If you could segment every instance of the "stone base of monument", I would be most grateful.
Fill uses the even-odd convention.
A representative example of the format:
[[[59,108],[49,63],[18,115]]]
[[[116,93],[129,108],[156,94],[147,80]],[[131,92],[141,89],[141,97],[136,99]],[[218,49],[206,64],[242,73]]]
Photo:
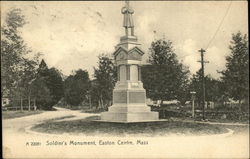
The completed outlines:
[[[157,112],[151,112],[151,108],[150,107],[146,105],[146,92],[141,81],[135,82],[136,83],[130,82],[122,82],[118,81],[115,88],[113,92],[113,105],[109,107],[107,112],[105,112],[101,113],[101,120],[99,121],[112,122],[128,123],[137,122],[141,122],[158,121],[159,119],[159,113]]]
[[[158,112],[151,112],[149,107],[145,105],[137,105],[125,106],[119,105],[115,105],[110,107],[109,106],[109,110],[110,111],[101,113],[101,121],[112,122],[130,123],[133,122],[144,122],[157,121],[159,120],[159,116]]]
[[[156,112],[152,112],[130,113],[117,113],[105,112],[101,114],[101,121],[114,122],[128,123],[135,122],[145,122],[158,121],[158,113]]]

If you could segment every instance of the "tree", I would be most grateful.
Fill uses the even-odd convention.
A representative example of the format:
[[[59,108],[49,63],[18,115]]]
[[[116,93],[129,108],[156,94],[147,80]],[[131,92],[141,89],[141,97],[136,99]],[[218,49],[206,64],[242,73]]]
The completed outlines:
[[[19,94],[20,95],[16,96],[21,98],[21,110],[22,108],[22,100],[24,99],[28,99],[28,110],[30,110],[31,104],[30,106],[31,100],[31,85],[32,81],[34,81],[36,74],[36,68],[38,64],[38,59],[30,60],[26,60],[25,58],[23,61],[24,63],[22,64],[24,68],[23,70],[19,71],[20,75],[19,73],[20,81],[19,79],[18,84],[15,92]],[[38,58],[40,57],[36,57],[34,58]]]
[[[44,77],[38,77],[32,82],[31,89],[32,98],[34,99],[34,105],[36,105],[38,109],[49,110],[53,109],[52,108],[52,106],[48,103],[52,103],[52,98],[51,93],[49,89],[46,84],[46,81]]]
[[[102,106],[100,105],[101,103],[99,99],[100,99],[100,93],[101,91],[99,89],[99,85],[96,79],[92,79],[94,80],[91,80],[91,86],[90,90],[89,95],[90,96],[92,105],[95,105],[95,109],[99,109],[97,108]]]
[[[240,32],[237,33],[232,35],[232,39],[230,43],[229,48],[231,52],[229,56],[226,57],[226,69],[220,73],[222,73],[222,79],[224,83],[226,86],[226,92],[228,93],[229,97],[239,101],[240,107],[238,108],[241,108],[241,103],[243,99],[247,99],[248,98],[249,86],[249,62],[248,39],[246,34],[244,35]]]
[[[62,79],[61,74],[57,69],[53,68],[50,68],[50,70],[44,60],[42,60],[37,70],[37,74],[36,75],[35,80],[33,83],[32,89],[33,93],[33,98],[35,98],[37,102],[36,102],[38,107],[42,108],[40,109],[51,110],[53,106],[53,105],[57,104],[60,99],[62,98],[63,94],[63,83]],[[43,89],[42,90],[41,87],[42,85]],[[38,90],[36,89],[40,89],[41,90]]]
[[[173,49],[172,42],[163,40],[157,40],[152,42],[150,49],[150,54],[149,61],[151,65],[144,66],[142,69],[142,79],[145,88],[147,92],[147,97],[148,97],[154,100],[169,100],[178,99],[182,101],[182,104],[186,99],[186,95],[182,94],[186,91],[182,90],[187,88],[188,80],[188,76],[189,72],[188,69],[178,62],[176,55]]]
[[[106,54],[102,54],[97,58],[99,59],[98,64],[98,68],[94,68],[94,76],[96,79],[94,85],[98,88],[94,89],[97,90],[96,94],[98,94],[98,99],[97,99],[100,107],[105,107],[106,104],[107,106],[112,104],[112,96],[114,87],[117,80],[117,77],[116,68],[111,58]]]
[[[1,87],[1,93],[7,95],[5,96],[11,97],[13,101],[17,101],[14,99],[20,99],[21,110],[23,110],[23,99],[28,97],[30,105],[30,93],[29,89],[30,87],[29,82],[34,78],[35,74],[35,70],[38,64],[38,59],[41,54],[37,54],[32,58],[28,58],[24,56],[32,51],[29,49],[22,38],[20,34],[20,29],[27,23],[23,14],[21,10],[16,8],[9,11],[6,17],[5,22],[1,28]]]
[[[86,101],[88,92],[90,88],[90,81],[89,76],[87,71],[80,69],[76,71],[74,75],[70,75],[64,82],[64,96],[66,103],[73,106],[77,106],[81,104],[82,102]]]
[[[48,77],[46,83],[46,84],[49,89],[51,93],[52,99],[51,103],[49,105],[53,106],[53,105],[57,104],[59,100],[63,97],[64,93],[62,92],[64,92],[63,87],[63,82],[60,71],[53,67],[48,70]]]
[[[39,65],[39,67],[37,71],[38,75],[37,73],[38,77],[44,77],[48,75],[48,71],[49,69],[45,61],[43,60],[45,59],[42,59]]]
[[[160,39],[160,40],[153,41],[151,44],[151,47],[149,48],[150,52],[149,62],[153,65],[176,65],[178,62],[176,58],[176,54],[175,54],[173,49],[172,42],[169,40],[164,40]]]
[[[223,86],[224,87],[222,82],[219,80],[212,78],[211,75],[207,75],[204,77],[205,85],[205,98],[207,102],[210,101],[217,102],[221,102],[223,103],[224,99],[225,100],[223,96],[224,92]],[[201,69],[195,73],[191,79],[190,87],[189,89],[196,92],[196,98],[198,102],[199,106],[201,104],[202,100],[202,78]]]
[[[26,23],[25,18],[22,14],[20,9],[11,9],[7,14],[6,18],[5,23],[1,28],[1,85],[2,90],[1,88],[2,95],[4,91],[6,95],[7,94],[11,94],[11,92],[10,92],[12,88],[17,87],[18,82],[16,82],[20,80],[19,74],[20,75],[19,71],[23,70],[22,64],[24,59],[23,56],[24,55],[30,52],[20,35],[20,33],[19,29],[23,27]]]
[[[179,64],[182,71],[180,71],[179,76],[179,87],[177,87],[178,89],[176,91],[177,96],[177,100],[181,102],[180,103],[181,105],[185,105],[186,101],[187,101],[191,99],[190,92],[190,87],[189,89],[190,82],[189,75],[190,73],[187,67],[186,67],[181,64]]]

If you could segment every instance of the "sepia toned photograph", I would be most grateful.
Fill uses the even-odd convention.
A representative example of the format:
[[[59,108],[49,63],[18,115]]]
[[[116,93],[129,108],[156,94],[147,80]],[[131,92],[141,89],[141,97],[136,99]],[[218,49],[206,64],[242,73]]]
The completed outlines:
[[[248,1],[140,1],[88,1],[1,1],[1,96],[2,130],[2,156],[7,159],[20,158],[40,159],[45,158],[89,158],[190,158],[249,158],[249,66]]]

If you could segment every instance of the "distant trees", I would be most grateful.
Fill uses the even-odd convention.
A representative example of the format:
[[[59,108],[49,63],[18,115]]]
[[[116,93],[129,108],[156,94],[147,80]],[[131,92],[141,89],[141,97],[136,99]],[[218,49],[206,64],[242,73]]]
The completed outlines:
[[[204,77],[205,83],[205,97],[206,101],[221,102],[223,102],[223,100],[222,98],[224,93],[223,90],[223,86],[221,81],[213,78],[209,75],[207,75]],[[192,76],[189,88],[190,91],[195,91],[196,93],[196,99],[199,105],[201,104],[202,100],[202,78],[201,69],[198,71]]]
[[[108,106],[112,104],[112,94],[115,84],[115,83],[117,80],[117,75],[116,68],[112,60],[109,55],[105,54],[102,54],[98,56],[99,61],[98,62],[98,67],[96,68],[94,68],[94,75],[95,79],[92,83],[92,91],[91,89],[92,95],[92,100],[97,101],[100,108],[103,108]]]
[[[198,102],[202,100],[201,78],[201,74],[200,69],[196,74],[192,76],[191,80],[188,79],[189,72],[187,68],[180,63],[179,63],[173,50],[171,41],[158,40],[151,43],[149,61],[151,65],[144,66],[142,70],[142,78],[144,86],[147,91],[147,96],[154,100],[168,100],[177,99],[182,104],[184,104],[186,100],[190,99],[189,91],[195,91]],[[243,100],[248,100],[249,82],[249,59],[248,44],[247,35],[243,35],[239,32],[233,35],[231,43],[229,47],[231,54],[226,57],[226,69],[221,72],[222,76],[221,79],[214,79],[209,75],[205,76],[205,87],[206,101],[214,101],[222,103],[230,98],[240,101],[239,102],[240,105]]]
[[[53,68],[48,69],[47,65],[44,60],[42,60],[37,71],[36,77],[32,83],[31,88],[31,92],[33,96],[34,99],[35,97],[36,104],[40,109],[51,110],[53,106],[53,105],[57,104],[59,100],[63,97],[63,83],[62,78],[59,71],[57,69]]]
[[[226,61],[227,61],[225,70],[221,72],[222,74],[222,80],[225,86],[225,90],[226,92],[229,97],[239,101],[240,105],[243,99],[248,99],[249,85],[249,48],[248,39],[246,34],[244,35],[240,32],[237,33],[232,35],[232,39],[229,48],[231,52],[229,56],[226,57]]]
[[[150,54],[149,61],[151,65],[144,66],[142,70],[142,80],[144,84],[144,87],[147,91],[147,97],[148,97],[154,100],[168,100],[179,99],[183,104],[187,100],[186,95],[187,90],[188,86],[188,76],[189,72],[188,69],[178,62],[176,55],[173,49],[172,42],[164,40],[157,40],[152,42],[150,49]]]
[[[47,86],[49,89],[51,93],[52,99],[51,103],[48,104],[51,106],[52,106],[58,103],[58,101],[62,98],[64,94],[63,91],[64,93],[63,86],[63,82],[60,71],[53,67],[48,70],[48,77],[46,82]]]
[[[84,101],[86,102],[88,97],[87,96],[89,92],[90,88],[90,81],[89,76],[87,71],[80,69],[76,71],[74,75],[72,75],[68,76],[64,82],[64,99],[67,104],[74,106],[78,106],[84,102]]]
[[[34,103],[33,103],[36,108],[39,109],[47,110],[51,110],[53,105],[50,105],[51,102],[52,104],[52,98],[51,93],[47,85],[46,84],[46,79],[42,77],[39,77],[33,81],[30,90],[31,88],[31,98],[32,98]]]
[[[95,109],[102,108],[103,106],[100,99],[100,95],[99,84],[97,80],[96,79],[92,79],[94,80],[91,80],[91,88],[89,94],[90,99],[91,103],[91,107],[92,105],[95,106]]]
[[[190,84],[189,73],[190,75],[189,69],[185,66],[181,64],[180,65],[180,69],[181,69],[178,77],[179,83],[178,81],[179,85],[176,89],[176,98],[180,103],[181,105],[185,105],[186,101],[189,101],[191,99],[190,92]]]
[[[87,71],[80,70],[76,71],[76,73],[72,75],[68,76],[64,82],[64,99],[66,103],[73,106],[77,106],[84,103],[89,103],[89,106],[94,105],[96,109],[101,108],[103,109],[106,108],[112,104],[112,95],[115,83],[117,81],[116,72],[116,68],[111,58],[108,54],[102,54],[98,56],[98,65],[94,70],[94,79],[92,80],[89,79],[89,76]]]

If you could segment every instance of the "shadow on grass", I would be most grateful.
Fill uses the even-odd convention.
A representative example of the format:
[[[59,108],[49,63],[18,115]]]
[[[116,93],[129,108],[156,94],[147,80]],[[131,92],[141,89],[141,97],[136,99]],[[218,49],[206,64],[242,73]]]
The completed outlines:
[[[226,128],[221,127],[214,125],[205,124],[197,123],[190,123],[178,121],[166,121],[156,122],[134,123],[119,123],[97,122],[92,120],[99,120],[100,116],[93,116],[82,120],[66,121],[56,122],[56,120],[51,120],[41,124],[39,124],[31,128],[34,131],[45,133],[60,134],[64,133],[75,134],[83,134],[87,136],[120,136],[118,137],[127,136],[146,136],[150,137],[155,136],[164,136],[173,134],[176,135],[207,135],[218,134],[227,132]]]

